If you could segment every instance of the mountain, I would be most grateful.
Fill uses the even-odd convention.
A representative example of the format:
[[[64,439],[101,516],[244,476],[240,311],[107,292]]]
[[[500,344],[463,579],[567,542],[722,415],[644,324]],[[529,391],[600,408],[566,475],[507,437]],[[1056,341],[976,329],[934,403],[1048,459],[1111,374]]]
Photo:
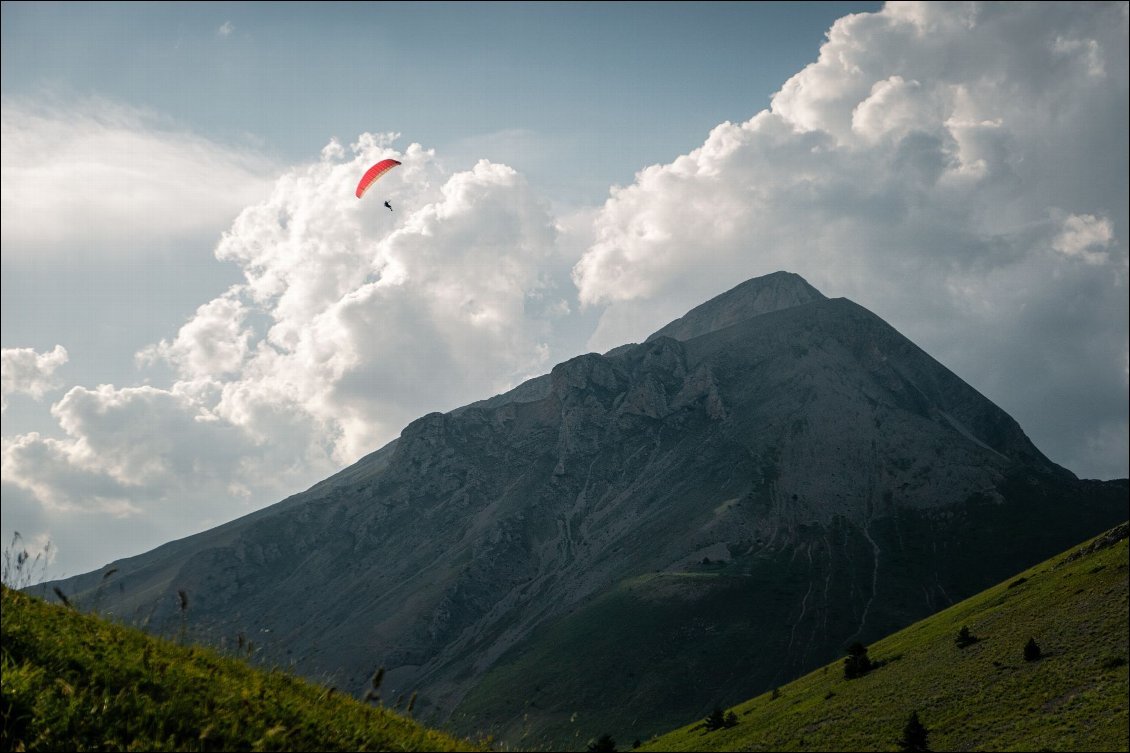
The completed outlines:
[[[666,326],[645,342],[572,359],[505,394],[410,423],[397,440],[301,494],[231,523],[56,585],[76,598],[160,632],[180,629],[179,589],[193,595],[188,631],[198,640],[216,642],[254,635],[263,659],[351,692],[361,692],[376,666],[385,666],[391,692],[420,692],[417,709],[465,734],[494,731],[502,739],[546,747],[579,745],[597,731],[644,738],[774,686],[837,657],[845,644],[886,635],[1127,518],[1127,482],[1082,481],[1041,454],[1013,419],[869,311],[845,299],[827,299],[795,274],[779,273],[745,282]],[[101,579],[108,568],[118,568],[109,587]]]
[[[684,316],[668,324],[647,338],[647,343],[662,337],[669,337],[679,340],[688,340],[764,314],[812,302],[826,300],[825,296],[796,274],[783,272],[752,279],[737,286],[728,292],[694,308]]]
[[[1128,526],[1124,523],[1096,539],[1010,577],[995,586],[867,647],[869,659],[881,665],[859,678],[846,680],[842,660],[733,708],[738,724],[708,733],[701,721],[644,743],[641,750],[674,751],[791,750],[893,750],[913,712],[927,729],[930,750],[1019,750],[1126,751],[1130,735],[1130,709],[1127,655],[1128,615]],[[1031,638],[1041,650],[1039,660],[1026,660],[1024,648]],[[970,639],[958,644],[960,629],[967,628]]]

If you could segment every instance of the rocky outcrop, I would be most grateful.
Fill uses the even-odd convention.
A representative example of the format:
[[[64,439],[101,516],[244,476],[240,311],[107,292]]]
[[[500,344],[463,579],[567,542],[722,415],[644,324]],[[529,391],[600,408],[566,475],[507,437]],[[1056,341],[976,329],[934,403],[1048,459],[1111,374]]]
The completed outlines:
[[[682,317],[668,324],[649,337],[648,341],[663,337],[669,337],[679,340],[687,340],[743,322],[765,314],[826,299],[821,293],[795,273],[778,272],[763,277],[751,279],[695,308]]]

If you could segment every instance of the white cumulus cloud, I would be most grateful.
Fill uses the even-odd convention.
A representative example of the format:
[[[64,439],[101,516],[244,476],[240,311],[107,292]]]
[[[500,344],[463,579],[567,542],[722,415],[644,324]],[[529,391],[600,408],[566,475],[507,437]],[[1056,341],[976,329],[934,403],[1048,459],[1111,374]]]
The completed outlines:
[[[217,384],[181,383],[170,389],[143,387],[116,388],[110,385],[71,388],[51,410],[65,436],[52,437],[33,432],[3,439],[2,462],[5,496],[31,496],[44,524],[65,528],[64,522],[78,516],[102,515],[123,520],[117,537],[126,537],[138,550],[160,544],[162,539],[127,533],[133,529],[166,532],[201,530],[278,498],[329,473],[335,467],[326,457],[308,456],[305,438],[282,433],[266,442],[211,412],[220,390]]]
[[[266,437],[279,419],[301,414],[311,422],[310,441],[328,447],[331,455],[342,461],[353,459],[396,435],[403,425],[429,410],[448,409],[502,389],[544,366],[548,311],[538,313],[530,300],[547,286],[543,271],[554,247],[556,232],[547,206],[534,195],[523,177],[507,166],[481,161],[468,171],[444,176],[432,152],[414,144],[395,156],[404,164],[388,173],[359,201],[351,191],[358,176],[374,161],[394,154],[390,146],[395,135],[363,135],[347,158],[340,144],[324,150],[322,160],[282,176],[269,198],[244,210],[218,246],[217,257],[240,265],[247,282],[201,308],[175,339],[147,352],[170,360],[184,379],[229,372],[215,414]],[[391,213],[382,206],[387,198],[395,209]]]
[[[218,377],[238,372],[249,354],[249,344],[252,334],[244,325],[248,312],[238,296],[238,290],[200,306],[192,319],[182,326],[176,337],[145,348],[138,355],[138,360],[145,365],[163,359],[177,364],[182,374],[192,377]]]
[[[26,394],[36,399],[42,398],[48,391],[59,388],[63,384],[54,372],[68,361],[68,353],[62,345],[56,345],[52,351],[40,353],[31,348],[5,348],[0,351],[0,384],[1,412],[6,410],[8,396],[16,394]]]
[[[1070,215],[1063,221],[1062,230],[1052,241],[1052,248],[1068,256],[1078,257],[1091,264],[1101,264],[1108,260],[1105,251],[1115,240],[1112,223],[1107,219],[1088,214],[1082,215]]]

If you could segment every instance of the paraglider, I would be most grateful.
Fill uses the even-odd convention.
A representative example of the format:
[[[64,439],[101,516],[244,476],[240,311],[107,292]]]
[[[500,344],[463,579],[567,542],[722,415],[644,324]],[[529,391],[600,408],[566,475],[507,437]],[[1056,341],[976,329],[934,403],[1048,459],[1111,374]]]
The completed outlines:
[[[388,211],[393,211],[393,209],[389,201],[387,200],[384,202],[384,206],[390,210]]]
[[[359,181],[355,193],[359,200],[369,188],[382,176],[395,166],[399,166],[402,163],[393,159],[385,159],[380,161],[368,169]],[[391,207],[386,200],[385,204],[391,211]]]

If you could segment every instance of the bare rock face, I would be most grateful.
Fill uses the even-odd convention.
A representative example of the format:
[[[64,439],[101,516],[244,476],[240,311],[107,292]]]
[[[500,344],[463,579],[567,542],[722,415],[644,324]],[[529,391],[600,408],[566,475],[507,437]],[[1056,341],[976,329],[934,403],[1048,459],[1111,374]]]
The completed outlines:
[[[870,312],[845,299],[827,299],[795,274],[779,273],[748,281],[664,327],[642,344],[572,359],[509,393],[410,423],[395,442],[304,493],[226,525],[119,563],[114,587],[98,595],[101,608],[168,634],[180,627],[176,590],[191,593],[190,634],[215,644],[252,634],[264,660],[357,693],[377,666],[387,667],[386,693],[420,691],[418,708],[469,733],[491,730],[516,739],[532,729],[552,745],[575,745],[575,713],[592,733],[643,738],[780,683],[836,656],[848,641],[877,638],[1125,519],[1126,483],[1082,482],[1044,457],[1010,417]],[[99,591],[100,572],[58,584],[81,601]],[[734,644],[764,647],[735,656]]]
[[[688,340],[701,335],[716,331],[761,315],[825,299],[823,295],[798,275],[786,272],[778,272],[762,277],[752,279],[717,297],[693,309],[682,317],[670,323],[649,337],[648,341],[661,337],[669,337],[679,340]]]

